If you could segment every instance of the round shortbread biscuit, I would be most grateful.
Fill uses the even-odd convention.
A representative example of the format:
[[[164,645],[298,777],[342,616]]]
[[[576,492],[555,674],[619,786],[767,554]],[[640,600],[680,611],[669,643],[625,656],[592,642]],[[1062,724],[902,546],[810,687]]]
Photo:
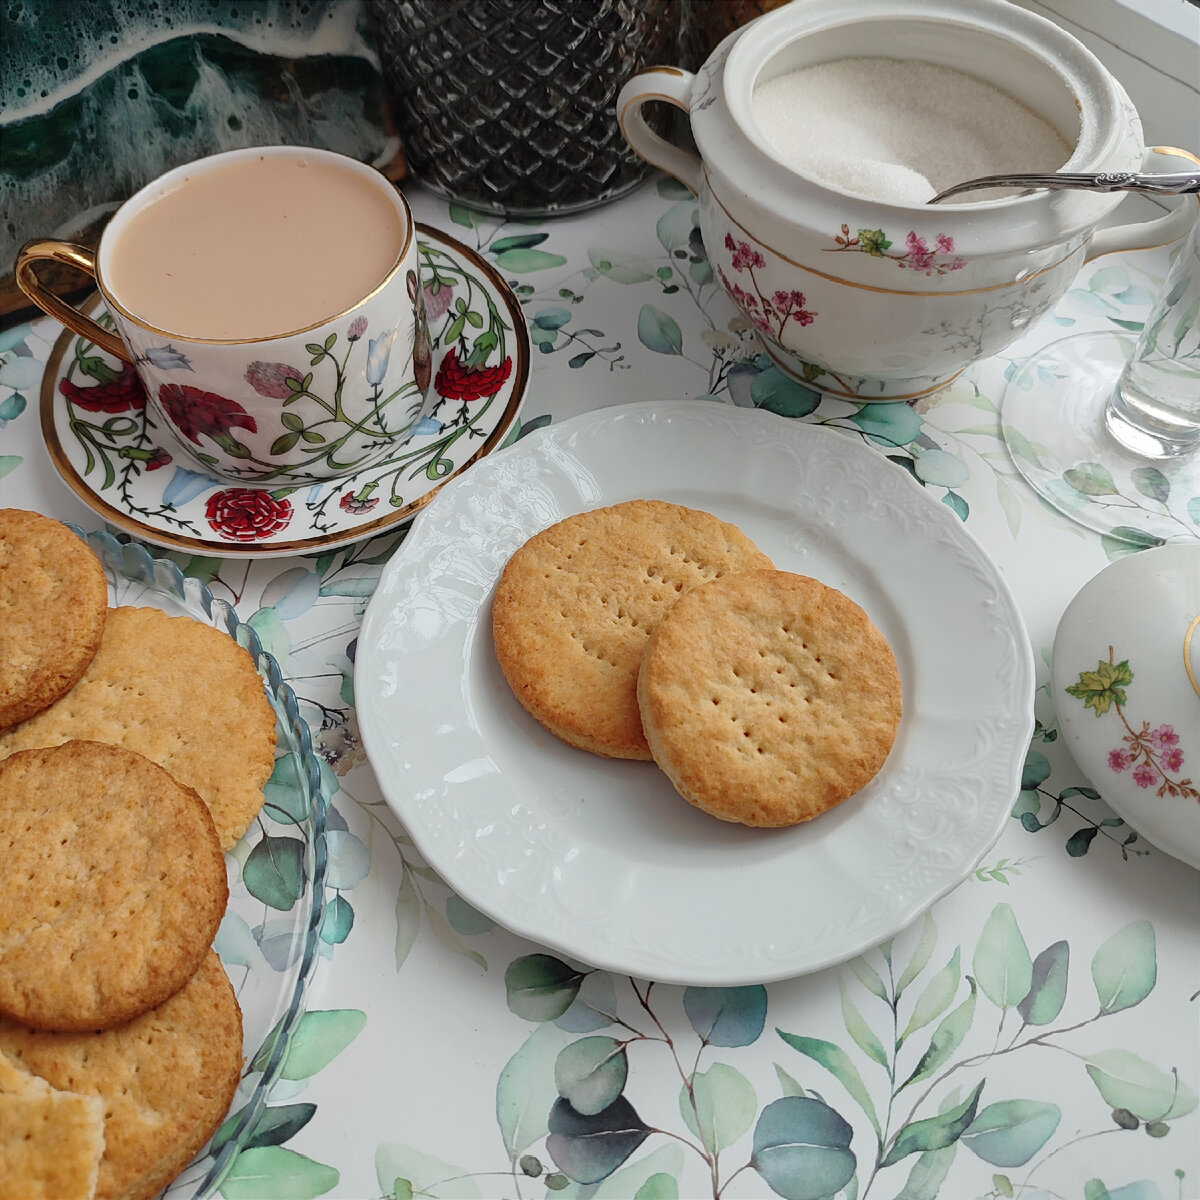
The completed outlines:
[[[8,881],[0,917],[0,1011],[33,1027],[60,1030],[93,1030],[111,1027],[157,1006],[185,984],[207,954],[227,907],[228,889],[225,864],[209,810],[197,794],[140,754],[95,742],[70,741],[56,747],[22,751],[0,762],[0,854]]]
[[[749,568],[770,568],[772,562],[736,527],[706,512],[656,500],[635,500],[570,516],[531,538],[513,554],[500,578],[493,604],[493,641],[500,666],[517,699],[534,718],[566,743],[608,757],[649,760],[652,756],[642,730],[636,695],[637,674],[648,635],[681,595],[706,581]]]
[[[862,789],[879,772],[895,741],[902,713],[901,681],[893,650],[863,609],[841,592],[808,577],[781,571],[755,571],[724,578],[693,590],[666,614],[649,641],[639,675],[638,696],[643,725],[655,759],[684,799],[722,820],[776,828],[815,818]]]
[[[97,554],[64,524],[36,513],[18,509],[0,509],[0,730],[17,723],[49,706],[76,683],[97,651],[105,623],[108,601],[108,580]]]
[[[55,1088],[103,1099],[105,1107],[105,1147],[96,1194],[106,1200],[148,1200],[174,1179],[221,1125],[235,1094],[242,1068],[242,1020],[236,997],[217,955],[210,951],[189,983],[159,1007],[121,1025],[100,1032],[68,1033],[34,1030],[8,1018],[0,1018],[0,1051]]]
[[[21,749],[56,745],[74,739],[98,741],[131,749],[164,767],[179,782],[195,790],[210,808],[222,850],[231,849],[263,806],[263,789],[274,767],[277,720],[249,653],[223,632],[186,616],[172,617],[155,608],[122,606],[109,611],[99,651],[74,688],[48,708],[0,736],[0,759]]]

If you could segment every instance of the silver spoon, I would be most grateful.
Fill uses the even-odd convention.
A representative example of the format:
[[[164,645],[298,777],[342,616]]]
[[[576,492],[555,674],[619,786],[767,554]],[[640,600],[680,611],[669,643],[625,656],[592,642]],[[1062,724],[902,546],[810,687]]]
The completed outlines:
[[[1100,192],[1129,191],[1161,195],[1174,195],[1200,192],[1200,172],[1160,173],[1109,172],[1096,174],[1063,172],[1052,174],[1007,174],[987,176],[959,183],[940,192],[926,203],[935,204],[952,196],[979,188],[996,187],[1010,187],[1034,189],[1082,189]]]

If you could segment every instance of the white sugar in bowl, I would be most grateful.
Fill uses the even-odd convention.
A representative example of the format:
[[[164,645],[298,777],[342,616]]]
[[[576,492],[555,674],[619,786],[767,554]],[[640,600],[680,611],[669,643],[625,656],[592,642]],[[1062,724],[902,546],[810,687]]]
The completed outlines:
[[[959,76],[1002,93],[1007,104],[1043,126],[1070,157],[1048,168],[1085,172],[1180,169],[1178,162],[1145,147],[1139,118],[1123,87],[1088,49],[1058,25],[1004,0],[805,0],[773,9],[723,40],[695,75],[675,67],[652,67],[629,80],[618,97],[618,119],[629,145],[646,160],[678,178],[696,194],[703,242],[715,273],[780,367],[821,391],[859,401],[909,400],[943,387],[970,363],[1000,352],[1057,302],[1087,259],[1103,252],[1160,245],[1181,236],[1194,216],[1195,199],[1182,197],[1173,213],[1155,220],[1096,231],[1125,196],[1065,190],[1010,195],[986,193],[929,207],[907,185],[918,175],[911,163],[886,163],[888,147],[860,149],[835,166],[789,157],[755,96],[796,74],[874,59],[880,73],[901,64]],[[649,130],[640,110],[649,101],[665,101],[687,111],[697,152],[671,143]],[[841,116],[841,99],[811,116],[810,125]],[[880,104],[862,108],[861,124],[868,127],[882,115]],[[958,113],[945,113],[947,152]],[[925,167],[944,168],[935,143]],[[950,91],[942,107],[960,107]],[[837,155],[836,138],[822,153]],[[988,124],[985,107],[975,125]]]
[[[1064,610],[1053,642],[1051,673],[1053,699],[1067,748],[1108,805],[1144,838],[1171,855],[1200,870],[1200,544],[1169,544],[1117,559],[1086,584]]]

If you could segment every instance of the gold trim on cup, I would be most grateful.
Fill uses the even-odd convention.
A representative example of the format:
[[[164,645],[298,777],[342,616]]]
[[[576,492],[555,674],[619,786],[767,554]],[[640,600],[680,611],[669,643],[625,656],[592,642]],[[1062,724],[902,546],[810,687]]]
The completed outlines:
[[[1183,655],[1184,667],[1190,682],[1196,692],[1200,696],[1200,680],[1192,669],[1190,651],[1193,638],[1200,629],[1200,613],[1192,621],[1188,628],[1183,641]]]

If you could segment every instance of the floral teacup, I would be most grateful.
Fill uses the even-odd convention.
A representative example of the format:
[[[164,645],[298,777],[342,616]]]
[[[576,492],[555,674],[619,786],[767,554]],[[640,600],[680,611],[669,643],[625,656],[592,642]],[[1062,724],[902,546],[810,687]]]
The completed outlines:
[[[183,452],[204,474],[265,486],[321,481],[355,472],[407,440],[423,413],[431,372],[431,351],[421,283],[415,224],[404,196],[376,169],[327,150],[281,146],[231,151],[178,167],[149,184],[124,203],[106,227],[95,255],[83,247],[48,239],[27,243],[16,261],[17,282],[33,302],[75,332],[128,364],[111,386],[146,390],[151,422],[171,452]],[[257,161],[322,166],[348,191],[363,194],[388,218],[392,239],[374,277],[381,281],[350,303],[329,302],[337,314],[329,317],[318,307],[329,281],[306,269],[302,247],[293,266],[273,283],[279,294],[304,287],[315,293],[320,318],[264,336],[196,336],[185,327],[162,327],[129,305],[121,275],[122,233],[153,204],[180,188],[227,168]],[[64,262],[94,276],[115,329],[96,322],[44,288],[34,274],[34,263],[45,258]],[[327,237],[337,240],[341,215],[335,203],[328,212]]]

